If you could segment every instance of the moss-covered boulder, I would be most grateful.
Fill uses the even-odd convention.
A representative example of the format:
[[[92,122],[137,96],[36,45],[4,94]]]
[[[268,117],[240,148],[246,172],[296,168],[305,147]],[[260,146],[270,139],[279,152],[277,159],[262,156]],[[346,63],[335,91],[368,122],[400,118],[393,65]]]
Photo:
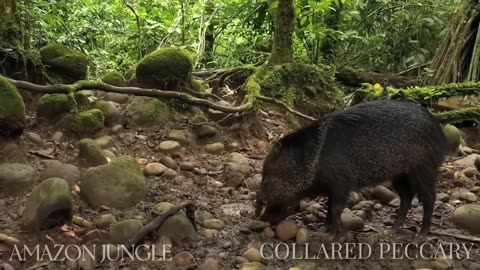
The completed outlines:
[[[18,92],[15,86],[8,81],[4,76],[0,76],[0,136],[13,137],[17,137],[21,135],[25,126],[26,122],[25,110],[25,106],[22,98]]]
[[[191,73],[193,69],[193,63],[191,54],[187,50],[175,47],[163,47],[165,48],[160,48],[147,55],[137,64],[136,71],[136,77],[140,83],[148,87],[160,89],[171,90],[176,89],[180,86],[188,86],[191,82]]]
[[[33,189],[29,197],[28,197],[22,217],[23,225],[25,229],[36,231],[58,225],[62,225],[66,223],[70,223],[73,217],[73,206],[69,184],[64,179],[56,178],[50,178],[42,182]]]
[[[270,67],[264,67],[259,70],[258,78],[258,82],[261,87],[262,94],[276,98],[297,109],[305,113],[314,115],[322,111],[331,111],[340,107],[343,103],[343,94],[339,89],[336,84],[333,72],[324,67],[298,63],[294,63],[285,65]]]
[[[170,112],[168,106],[164,103],[158,99],[154,98],[146,97],[134,97],[131,102],[127,105],[125,113],[127,117],[131,118],[132,125],[143,126],[152,126],[160,124],[166,121],[170,118]]]
[[[60,83],[66,83],[68,84],[73,83],[79,80],[86,79],[88,66],[88,59],[84,54],[60,44],[52,43],[40,49],[40,54],[42,63],[47,66],[47,71],[49,76]]]
[[[103,205],[109,207],[120,209],[124,209],[134,205],[145,198],[147,194],[147,188],[142,170],[134,158],[129,156],[120,156],[115,158],[108,164],[103,165],[86,170],[82,176],[81,184],[80,188],[81,192],[81,197],[85,199],[92,207],[97,208]]]
[[[79,110],[87,107],[89,103],[88,97],[80,93],[75,93],[72,100],[71,95],[61,94],[46,94],[41,97],[38,103],[37,108],[37,116],[44,117],[50,120],[55,120],[63,115],[72,111],[75,107]]]
[[[180,211],[174,215],[170,216],[157,230],[159,235],[166,236],[173,241],[179,243],[184,240],[191,241],[195,239],[197,235],[195,229],[190,221],[183,211]],[[156,205],[151,209],[150,214],[151,219],[175,207],[176,206],[172,204],[167,202],[161,202]]]
[[[116,71],[111,71],[107,73],[101,78],[102,83],[103,82],[114,86],[119,86],[121,87],[126,86],[126,80],[125,78],[120,72]]]
[[[68,115],[62,119],[62,123],[65,129],[70,132],[78,136],[86,136],[91,135],[99,131],[104,127],[104,123],[105,119],[103,112],[99,109],[91,109],[91,110],[80,112],[76,114],[72,114]]]
[[[454,126],[450,124],[446,124],[443,128],[443,131],[447,139],[449,151],[452,153],[456,153],[463,139],[462,134],[459,129]]]

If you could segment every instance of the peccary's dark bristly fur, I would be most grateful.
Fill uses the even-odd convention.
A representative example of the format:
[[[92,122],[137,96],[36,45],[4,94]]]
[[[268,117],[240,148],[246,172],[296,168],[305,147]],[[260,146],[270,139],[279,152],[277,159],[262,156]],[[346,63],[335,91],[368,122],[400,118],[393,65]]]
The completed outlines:
[[[264,162],[263,177],[260,190],[257,196],[256,208],[261,220],[269,221],[274,224],[291,214],[302,198],[323,194],[328,196],[328,208],[327,221],[328,229],[336,233],[341,231],[340,222],[340,215],[344,208],[350,192],[364,187],[376,185],[391,179],[394,188],[399,194],[401,201],[398,216],[393,228],[397,231],[404,221],[414,195],[417,194],[424,207],[424,216],[421,233],[429,232],[435,197],[435,186],[438,170],[447,155],[447,142],[439,121],[426,109],[418,105],[403,101],[379,100],[360,104],[332,114],[282,138],[276,143]],[[259,213],[264,207],[265,213]]]

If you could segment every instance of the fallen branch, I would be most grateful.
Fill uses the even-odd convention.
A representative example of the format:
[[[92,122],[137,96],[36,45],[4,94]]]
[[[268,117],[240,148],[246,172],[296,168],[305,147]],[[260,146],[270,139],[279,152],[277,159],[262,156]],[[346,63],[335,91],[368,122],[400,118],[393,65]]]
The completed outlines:
[[[431,231],[430,233],[434,235],[444,236],[451,237],[461,240],[472,242],[480,243],[480,238],[472,236],[468,236],[464,235],[456,234],[449,233],[437,231]]]
[[[141,229],[125,244],[127,248],[133,247],[137,244],[143,239],[150,233],[158,229],[165,221],[169,217],[175,214],[182,209],[186,208],[186,214],[192,223],[195,230],[197,230],[196,225],[194,218],[194,207],[195,207],[193,203],[183,203],[163,213],[156,217]]]
[[[234,107],[225,106],[203,99],[195,97],[186,93],[153,89],[145,89],[137,87],[120,87],[114,86],[98,81],[88,81],[82,80],[70,85],[59,84],[46,86],[7,78],[8,80],[18,88],[40,93],[49,94],[57,93],[66,94],[83,90],[98,90],[106,92],[111,92],[125,94],[131,94],[137,96],[144,96],[162,98],[170,98],[180,100],[190,104],[204,106],[216,110],[228,113],[242,112],[247,110],[254,105],[250,102]]]
[[[303,114],[289,107],[288,105],[273,98],[262,96],[259,94],[260,90],[250,93],[248,93],[245,99],[245,102],[237,106],[226,106],[204,99],[195,97],[187,93],[172,91],[167,91],[155,89],[147,89],[136,87],[120,87],[107,84],[100,81],[94,81],[82,80],[70,85],[60,84],[44,86],[46,85],[39,85],[24,81],[7,78],[7,80],[19,88],[34,92],[46,94],[52,94],[56,93],[65,94],[70,94],[82,90],[98,90],[106,92],[110,92],[124,94],[129,94],[137,96],[143,96],[161,98],[168,98],[180,100],[188,104],[202,106],[226,113],[239,113],[247,111],[253,107],[253,105],[257,99],[272,103],[280,106],[293,114],[311,121],[316,120],[313,118]],[[209,94],[203,96],[208,96],[213,97],[213,96]],[[240,70],[248,70],[247,68],[243,68]],[[216,99],[220,99],[217,95]]]

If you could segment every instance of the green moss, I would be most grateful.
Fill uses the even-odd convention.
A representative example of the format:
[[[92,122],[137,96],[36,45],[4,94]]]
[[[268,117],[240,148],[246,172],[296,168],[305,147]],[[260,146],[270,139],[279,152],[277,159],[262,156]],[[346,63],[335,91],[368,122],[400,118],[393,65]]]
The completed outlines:
[[[443,131],[447,139],[450,151],[454,152],[460,146],[463,139],[463,137],[460,131],[454,126],[450,124],[448,124],[443,127]]]
[[[127,106],[126,111],[128,116],[132,117],[133,123],[142,126],[150,126],[162,123],[168,120],[170,116],[169,108],[166,104],[162,102],[158,99],[149,97],[134,97],[131,102]]]
[[[20,135],[25,127],[26,121],[25,110],[25,106],[22,98],[18,92],[15,86],[8,81],[4,76],[0,76],[0,134],[7,135]]]
[[[69,99],[68,95],[62,94],[44,94],[40,99],[37,108],[37,112],[38,116],[47,117],[56,117],[62,114],[70,112],[73,107],[73,105]]]
[[[480,95],[480,82],[466,82],[464,83],[455,83],[438,86],[422,87],[412,87],[404,89],[392,88],[394,87],[379,88],[377,83],[373,85],[366,83],[361,86],[363,87],[354,92],[358,100],[364,100],[366,101],[378,99],[390,99],[409,100],[428,106],[437,103],[440,98],[445,98],[459,96],[476,96]]]
[[[279,99],[290,106],[297,105],[306,106],[323,110],[330,110],[338,108],[343,104],[343,94],[336,85],[333,72],[324,67],[317,66],[298,63],[293,63],[284,65],[272,67],[261,66],[257,70],[257,78],[262,90],[262,94]]]
[[[446,123],[459,123],[465,121],[473,121],[478,123],[480,120],[480,106],[476,106],[474,107],[461,109],[438,113],[436,113],[437,118],[439,118],[441,122]]]
[[[121,86],[119,87],[126,86],[126,80],[122,74],[120,72],[116,71],[111,71],[107,73],[101,78],[102,83],[103,82],[114,86]]]
[[[88,60],[86,56],[80,52],[74,50],[60,44],[52,43],[40,49],[40,54],[43,65],[48,65],[50,70],[54,71],[57,74],[65,74],[69,76],[74,81],[70,81],[67,83],[72,83],[78,80],[85,79],[87,76]]]
[[[67,130],[77,135],[91,135],[101,130],[104,126],[104,116],[101,110],[97,109],[92,109],[90,110],[81,112],[77,114],[68,115],[63,120]]]
[[[148,84],[154,87],[170,89],[177,87],[179,83],[184,83],[190,79],[190,75],[193,69],[193,63],[191,54],[187,50],[175,47],[166,47],[164,48],[160,48],[145,56],[138,64],[136,70],[136,76],[139,82]]]
[[[248,77],[245,86],[245,91],[247,92],[248,98],[247,102],[252,103],[253,103],[260,94],[261,92],[261,86],[256,82],[256,78],[253,74],[252,76]]]
[[[205,93],[206,91],[206,83],[202,80],[194,79],[191,81],[192,85],[192,89],[196,92]]]
[[[113,166],[116,166],[125,171],[131,173],[138,175],[143,175],[141,167],[138,164],[133,157],[125,155],[121,155],[111,160],[110,164]]]
[[[4,76],[0,76],[0,118],[6,118],[23,123],[25,123],[25,107],[22,98],[18,92],[15,86],[8,81]]]
[[[73,95],[75,102],[74,103],[69,95],[65,94],[46,94],[41,97],[37,106],[37,115],[44,117],[52,118],[56,119],[63,114],[73,111],[72,110],[75,106],[76,101],[77,109],[80,110],[87,107],[89,103],[88,97],[78,92]]]

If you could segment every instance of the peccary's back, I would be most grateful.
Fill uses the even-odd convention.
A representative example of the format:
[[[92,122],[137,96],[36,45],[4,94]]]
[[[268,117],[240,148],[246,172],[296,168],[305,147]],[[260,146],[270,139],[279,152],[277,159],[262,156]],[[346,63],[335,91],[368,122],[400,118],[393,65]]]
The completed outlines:
[[[319,129],[317,138],[324,137],[324,142],[317,142],[321,149],[318,165],[320,170],[325,166],[331,168],[332,173],[342,173],[338,170],[345,170],[358,181],[354,181],[360,185],[383,180],[387,177],[391,177],[418,169],[438,167],[442,163],[447,152],[447,142],[439,122],[429,111],[418,105],[407,102],[399,101],[380,100],[357,105],[340,112],[332,114],[324,123],[324,127]]]

